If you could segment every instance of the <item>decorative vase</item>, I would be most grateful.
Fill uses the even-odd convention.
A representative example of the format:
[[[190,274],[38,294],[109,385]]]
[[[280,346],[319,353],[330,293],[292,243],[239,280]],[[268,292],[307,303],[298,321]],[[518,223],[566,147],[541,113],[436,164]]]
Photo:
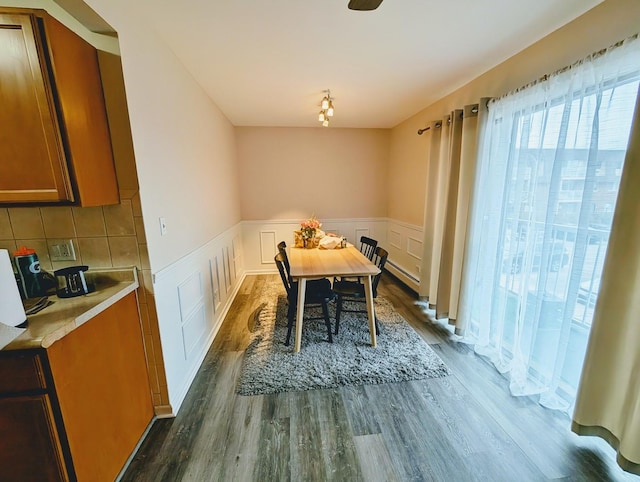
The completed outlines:
[[[309,249],[311,249],[315,247],[314,238],[304,238],[304,248]]]

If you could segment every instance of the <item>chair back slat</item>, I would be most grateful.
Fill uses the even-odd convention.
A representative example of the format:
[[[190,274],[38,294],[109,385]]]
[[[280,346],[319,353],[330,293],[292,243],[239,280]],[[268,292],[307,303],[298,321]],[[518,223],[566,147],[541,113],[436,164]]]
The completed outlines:
[[[274,258],[277,267],[284,286],[287,293],[288,299],[292,293],[292,285],[289,280],[289,277],[286,271],[285,262],[286,257],[280,252]]]
[[[365,236],[361,236],[360,241],[360,249],[361,253],[365,255],[369,260],[373,260],[373,255],[374,257],[376,246],[377,248],[378,241],[371,238]]]
[[[387,261],[388,256],[388,252],[384,249],[380,247],[376,247],[375,251],[374,260],[372,260],[377,266],[381,271],[373,278],[372,283],[372,289],[374,298],[377,297],[377,287],[379,283],[381,276]]]
[[[293,278],[291,277],[290,270],[290,265],[288,257],[286,250],[286,243],[285,241],[281,241],[277,246],[280,255],[281,254],[282,255],[285,268],[287,275],[288,280],[290,285],[293,285]]]

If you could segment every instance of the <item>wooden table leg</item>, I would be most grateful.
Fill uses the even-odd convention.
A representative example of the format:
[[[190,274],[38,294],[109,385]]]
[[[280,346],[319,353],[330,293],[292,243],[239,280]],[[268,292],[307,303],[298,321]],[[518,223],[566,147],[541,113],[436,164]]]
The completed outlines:
[[[365,293],[367,310],[369,322],[369,326],[371,338],[371,343],[373,347],[376,347],[377,343],[375,325],[375,316],[373,296],[372,287],[372,276],[365,276]]]
[[[304,305],[306,286],[306,278],[300,278],[298,281],[298,293],[297,306],[296,323],[295,342],[294,351],[299,353],[301,346],[302,327],[303,321],[304,309]]]

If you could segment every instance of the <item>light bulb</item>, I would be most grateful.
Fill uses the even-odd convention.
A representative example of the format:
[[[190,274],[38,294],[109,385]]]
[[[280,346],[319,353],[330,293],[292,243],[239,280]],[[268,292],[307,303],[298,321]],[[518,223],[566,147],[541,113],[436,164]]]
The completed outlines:
[[[322,123],[322,124],[324,127],[328,127],[329,123],[328,119],[325,119]]]
[[[330,100],[328,107],[327,112],[326,110],[326,115],[330,117],[333,116],[334,112],[334,108],[332,103]]]
[[[324,111],[320,111],[318,116],[318,120],[321,122],[325,121],[325,113]]]
[[[329,106],[329,101],[328,97],[325,96],[322,100],[321,107],[322,110],[326,110]]]

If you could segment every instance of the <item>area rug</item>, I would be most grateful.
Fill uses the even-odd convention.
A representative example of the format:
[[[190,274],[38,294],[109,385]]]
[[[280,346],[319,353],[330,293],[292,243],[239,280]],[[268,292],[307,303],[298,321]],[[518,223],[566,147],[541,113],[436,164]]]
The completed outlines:
[[[389,301],[380,297],[375,300],[375,307],[380,329],[375,349],[371,345],[366,313],[342,313],[339,330],[332,344],[327,341],[327,331],[323,320],[304,321],[303,327],[301,351],[294,354],[295,327],[292,333],[290,346],[285,346],[287,301],[281,284],[268,282],[262,294],[264,303],[255,322],[252,341],[246,350],[237,391],[241,395],[251,395],[330,388],[351,385],[378,384],[447,376],[450,371],[438,356],[395,310]],[[305,318],[319,315],[308,308],[305,311]],[[334,321],[335,304],[331,303],[330,310],[332,325]]]

